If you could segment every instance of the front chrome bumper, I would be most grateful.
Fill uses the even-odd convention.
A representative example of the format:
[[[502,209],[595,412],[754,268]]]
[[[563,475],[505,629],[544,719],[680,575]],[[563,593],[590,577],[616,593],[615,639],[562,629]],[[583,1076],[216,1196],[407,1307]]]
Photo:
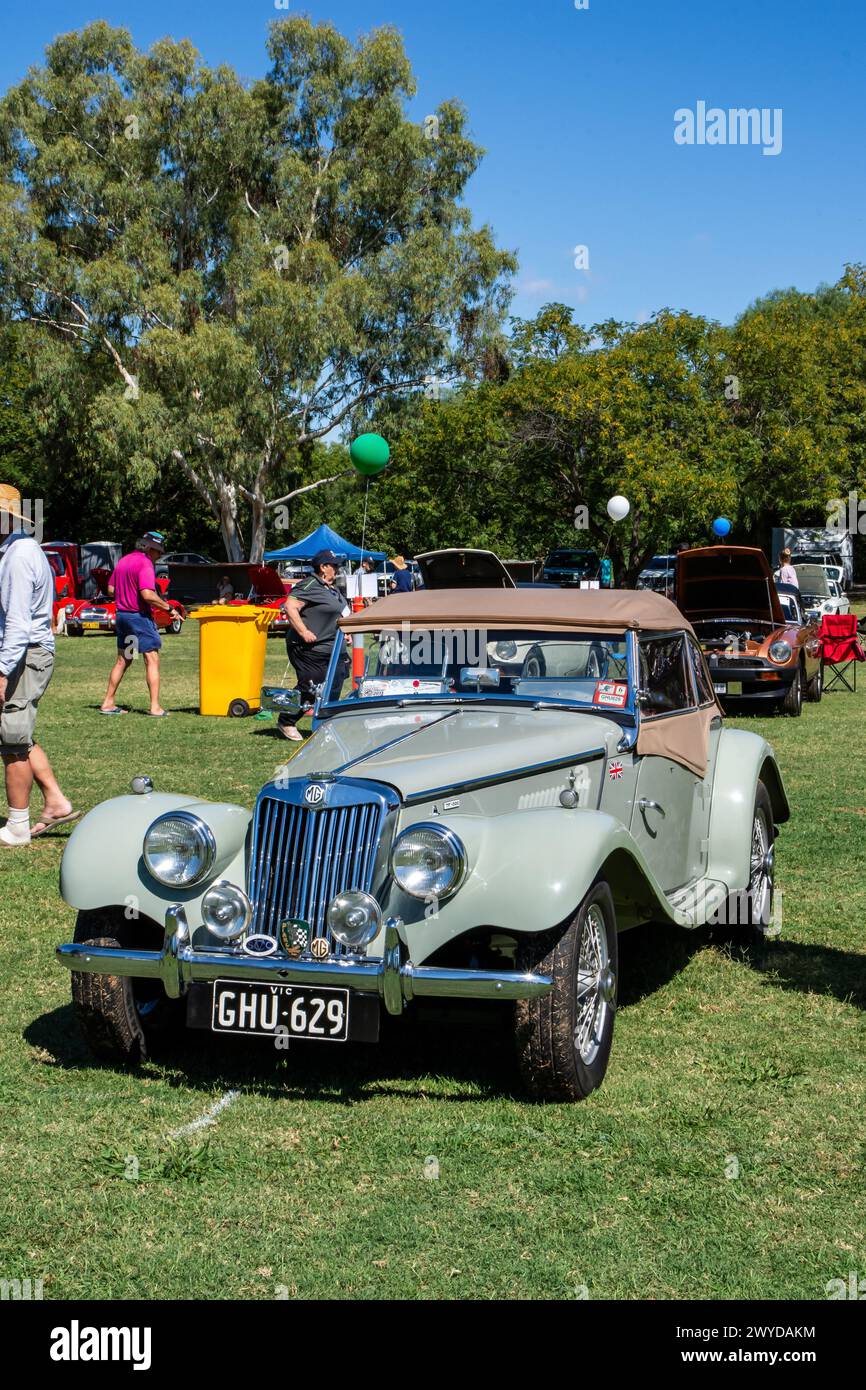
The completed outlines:
[[[324,987],[350,988],[364,994],[378,995],[391,1015],[401,1015],[405,1004],[418,997],[441,997],[510,1000],[536,997],[548,993],[553,984],[549,977],[528,973],[417,966],[404,959],[397,918],[386,921],[384,957],[336,957],[328,961],[294,960],[279,955],[257,959],[237,952],[209,952],[193,949],[183,907],[174,906],[166,913],[166,933],[162,951],[134,951],[67,943],[56,948],[57,961],[72,971],[162,980],[168,998],[181,998],[191,983],[230,979],[262,982],[308,984]]]

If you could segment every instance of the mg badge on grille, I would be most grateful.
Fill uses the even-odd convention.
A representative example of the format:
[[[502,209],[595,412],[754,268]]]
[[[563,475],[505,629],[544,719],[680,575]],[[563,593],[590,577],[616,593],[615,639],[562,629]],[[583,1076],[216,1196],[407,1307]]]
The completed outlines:
[[[324,799],[325,791],[321,785],[313,784],[307,787],[304,794],[304,799],[307,804],[314,807],[320,805]]]
[[[285,919],[280,926],[280,943],[284,952],[292,958],[297,958],[309,949],[310,931],[308,924],[300,919]]]
[[[330,947],[326,938],[322,937],[318,937],[313,940],[310,949],[315,959],[320,960],[327,958],[330,952]]]

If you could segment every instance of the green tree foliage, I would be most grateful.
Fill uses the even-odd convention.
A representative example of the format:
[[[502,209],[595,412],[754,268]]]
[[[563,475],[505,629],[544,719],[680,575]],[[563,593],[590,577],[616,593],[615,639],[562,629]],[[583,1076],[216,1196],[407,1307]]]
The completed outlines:
[[[0,329],[0,480],[17,486],[23,493],[32,494],[40,474],[39,434],[29,398],[29,377],[21,330],[13,325]]]
[[[269,514],[313,483],[314,444],[385,396],[419,387],[432,372],[449,379],[490,370],[500,318],[507,307],[513,258],[497,249],[488,228],[475,229],[460,198],[482,152],[466,136],[464,111],[454,102],[439,107],[434,128],[415,125],[404,114],[415,83],[399,37],[391,27],[378,30],[354,45],[329,25],[292,17],[272,25],[268,46],[271,67],[265,79],[246,88],[229,67],[207,68],[189,43],[163,40],[141,54],[127,33],[99,22],[51,43],[44,62],[0,104],[0,277],[5,317],[23,320],[39,335],[38,376],[47,430],[78,421],[94,485],[126,496],[151,488],[160,470],[180,470],[219,525],[229,557],[242,558],[244,517],[250,516],[249,552],[256,559],[264,547]]]

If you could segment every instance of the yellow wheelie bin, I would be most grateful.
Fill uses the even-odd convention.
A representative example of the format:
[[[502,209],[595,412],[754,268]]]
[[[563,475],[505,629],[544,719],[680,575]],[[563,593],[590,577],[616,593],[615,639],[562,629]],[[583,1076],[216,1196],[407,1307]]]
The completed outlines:
[[[268,630],[278,611],[247,604],[234,605],[214,605],[201,608],[188,616],[200,622],[200,696],[199,713],[204,716],[243,717],[259,710]]]

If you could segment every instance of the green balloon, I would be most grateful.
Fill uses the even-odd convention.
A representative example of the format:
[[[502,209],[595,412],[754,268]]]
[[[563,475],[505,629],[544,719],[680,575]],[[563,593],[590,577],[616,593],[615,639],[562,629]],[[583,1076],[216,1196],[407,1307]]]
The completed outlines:
[[[390,459],[390,449],[386,440],[378,433],[366,433],[357,437],[350,445],[350,458],[358,473],[366,477],[374,476],[386,468]]]

